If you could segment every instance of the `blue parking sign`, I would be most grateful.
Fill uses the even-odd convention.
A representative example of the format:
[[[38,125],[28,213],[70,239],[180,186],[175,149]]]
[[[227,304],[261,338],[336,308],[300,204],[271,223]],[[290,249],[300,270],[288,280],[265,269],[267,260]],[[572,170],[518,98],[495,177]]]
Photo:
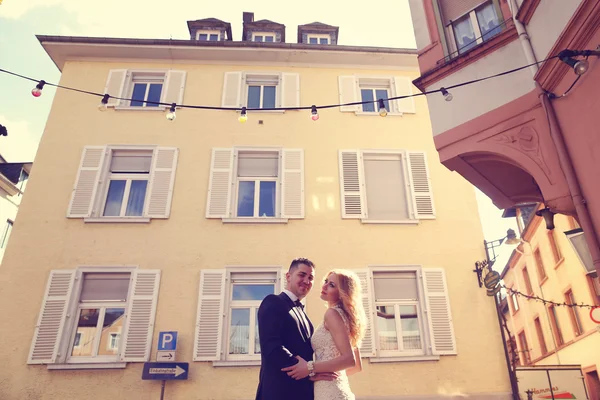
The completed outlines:
[[[159,333],[158,347],[158,351],[168,351],[170,350],[175,351],[177,346],[177,331],[165,331]]]

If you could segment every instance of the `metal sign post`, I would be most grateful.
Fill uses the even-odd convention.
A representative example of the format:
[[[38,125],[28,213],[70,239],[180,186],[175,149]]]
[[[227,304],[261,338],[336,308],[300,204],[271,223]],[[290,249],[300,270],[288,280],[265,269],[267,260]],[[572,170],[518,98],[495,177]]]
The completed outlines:
[[[156,358],[156,362],[148,362],[144,364],[142,380],[161,380],[161,389],[160,400],[164,400],[165,387],[167,380],[187,380],[188,377],[189,363],[175,363],[175,359],[177,344],[177,331],[166,331],[159,333],[159,337]]]

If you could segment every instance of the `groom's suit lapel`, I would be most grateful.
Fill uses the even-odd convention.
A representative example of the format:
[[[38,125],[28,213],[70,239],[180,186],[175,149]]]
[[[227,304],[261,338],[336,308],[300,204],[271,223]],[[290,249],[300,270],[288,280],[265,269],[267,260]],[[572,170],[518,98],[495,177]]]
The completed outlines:
[[[302,315],[303,311],[298,310],[294,302],[283,292],[278,296],[285,301],[289,308],[288,314],[293,318],[297,326],[298,331],[303,341],[305,342],[310,339],[312,332],[312,326],[310,322],[307,317]],[[305,319],[308,323],[308,327],[304,321]],[[311,332],[307,331],[310,330]]]

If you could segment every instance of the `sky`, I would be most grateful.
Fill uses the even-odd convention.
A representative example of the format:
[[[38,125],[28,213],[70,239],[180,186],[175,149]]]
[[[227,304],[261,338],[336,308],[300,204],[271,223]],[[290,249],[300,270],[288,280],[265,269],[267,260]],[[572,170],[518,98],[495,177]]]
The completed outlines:
[[[105,0],[98,2],[75,0],[2,0],[0,6],[0,68],[48,82],[58,83],[61,74],[40,45],[35,35],[95,36],[108,37],[190,39],[186,21],[212,17],[232,23],[233,41],[241,40],[242,12],[254,12],[255,20],[268,19],[286,25],[286,36],[290,42],[296,39],[296,26],[317,21],[340,27],[339,44],[345,45],[416,48],[408,0],[380,0],[371,6],[339,8],[336,2],[325,2],[321,0],[305,0],[294,4],[294,9],[284,9],[280,0],[261,0],[251,3],[239,0],[229,0],[225,7],[219,2],[180,0],[164,2],[135,0]],[[47,118],[55,91],[52,87],[46,86],[41,97],[35,99],[30,92],[36,83],[0,73],[0,124],[7,127],[9,136],[0,138],[0,152],[9,162],[32,161]],[[494,240],[505,236],[508,228],[516,229],[515,219],[501,219],[502,211],[497,209],[485,195],[478,191],[477,196],[485,239]],[[511,246],[502,246],[496,266],[501,269],[512,250]]]

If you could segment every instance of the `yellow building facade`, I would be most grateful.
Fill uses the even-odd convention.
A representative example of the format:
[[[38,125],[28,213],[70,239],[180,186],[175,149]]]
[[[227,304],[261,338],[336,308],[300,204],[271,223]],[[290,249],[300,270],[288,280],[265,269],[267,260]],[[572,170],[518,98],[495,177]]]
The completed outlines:
[[[224,40],[209,43],[210,29],[190,29],[192,40],[137,40],[39,36],[39,41],[62,72],[61,85],[110,95],[103,113],[97,109],[100,98],[66,90],[57,90],[22,206],[0,273],[0,334],[9,345],[0,368],[2,399],[157,398],[161,382],[141,380],[143,362],[155,360],[159,331],[178,331],[177,361],[190,363],[188,380],[166,384],[170,399],[253,399],[257,388],[260,358],[255,315],[262,296],[281,290],[283,276],[291,260],[301,256],[315,261],[317,282],[306,300],[308,315],[316,326],[326,311],[318,296],[320,283],[330,268],[352,268],[361,275],[370,325],[362,347],[363,371],[349,378],[357,399],[443,399],[466,395],[481,399],[508,399],[510,388],[492,300],[477,285],[472,263],[485,257],[474,189],[464,179],[439,165],[432,140],[426,101],[424,96],[384,102],[389,115],[382,119],[375,105],[318,108],[318,120],[313,120],[310,107],[413,94],[411,82],[418,74],[416,55],[412,50],[337,46],[332,35],[328,44],[311,46],[310,33],[299,32],[299,44],[286,44],[275,34],[273,43],[259,43],[249,23],[241,43]],[[176,108],[174,121],[165,118],[170,106],[152,106],[154,102],[234,108],[230,110]],[[306,110],[248,110],[246,123],[239,123],[240,108],[291,108],[300,106]],[[320,25],[319,39],[328,34]]]
[[[600,336],[597,324],[590,317],[590,308],[568,307],[563,304],[600,306],[600,283],[595,273],[576,221],[572,217],[554,215],[554,230],[548,230],[543,218],[533,215],[522,235],[522,241],[513,253],[502,274],[506,287],[523,294],[555,302],[561,305],[546,304],[509,291],[507,299],[508,307],[504,308],[509,328],[518,352],[514,363],[521,366],[568,365],[580,365],[590,399],[595,400],[600,398],[600,381],[597,376],[600,363]]]

